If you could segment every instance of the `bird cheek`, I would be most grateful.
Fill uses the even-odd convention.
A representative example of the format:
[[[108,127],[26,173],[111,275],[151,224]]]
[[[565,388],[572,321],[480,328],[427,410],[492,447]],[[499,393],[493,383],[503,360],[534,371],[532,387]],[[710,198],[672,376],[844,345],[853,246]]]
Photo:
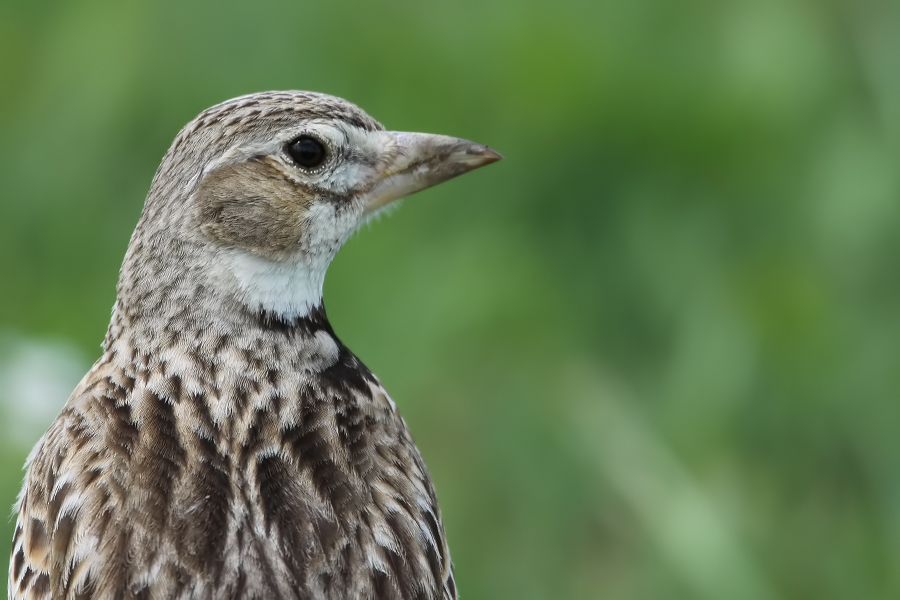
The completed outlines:
[[[305,216],[311,203],[311,195],[308,190],[285,178],[277,166],[263,159],[253,159],[226,166],[208,173],[200,183],[193,199],[196,225],[207,237],[223,245],[241,247],[257,255],[276,258],[297,247],[303,233]]]

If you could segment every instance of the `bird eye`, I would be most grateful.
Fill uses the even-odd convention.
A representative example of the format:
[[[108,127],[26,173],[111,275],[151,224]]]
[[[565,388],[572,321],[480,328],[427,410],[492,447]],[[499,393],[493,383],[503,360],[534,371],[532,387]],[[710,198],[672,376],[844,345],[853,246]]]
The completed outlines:
[[[326,158],[326,150],[321,142],[312,137],[304,135],[289,143],[286,149],[288,153],[298,165],[307,169],[313,169],[323,164]]]

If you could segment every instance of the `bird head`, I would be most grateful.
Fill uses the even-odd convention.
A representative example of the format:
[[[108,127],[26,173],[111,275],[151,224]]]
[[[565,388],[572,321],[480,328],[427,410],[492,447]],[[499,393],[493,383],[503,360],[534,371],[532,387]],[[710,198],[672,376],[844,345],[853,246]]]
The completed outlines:
[[[140,254],[177,252],[197,255],[192,260],[215,288],[228,289],[244,305],[288,320],[301,317],[320,304],[325,271],[339,249],[362,224],[399,199],[503,158],[486,146],[443,135],[388,131],[356,106],[340,98],[309,92],[267,92],[236,98],[201,113],[180,132],[158,170],[130,250],[140,247]],[[133,268],[141,269],[142,258],[135,258]]]

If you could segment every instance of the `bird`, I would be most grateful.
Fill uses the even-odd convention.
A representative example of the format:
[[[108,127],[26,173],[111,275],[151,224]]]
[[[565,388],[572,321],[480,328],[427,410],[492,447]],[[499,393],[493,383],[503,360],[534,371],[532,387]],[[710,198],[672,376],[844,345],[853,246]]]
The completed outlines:
[[[68,599],[456,599],[457,591],[443,522],[431,476],[394,401],[377,378],[335,335],[321,299],[327,266],[355,231],[404,197],[503,158],[489,147],[446,135],[390,131],[350,101],[317,92],[273,91],[237,97],[203,111],[180,131],[157,169],[120,270],[112,316],[99,357],[27,459],[25,480],[17,504],[8,588],[9,600]]]

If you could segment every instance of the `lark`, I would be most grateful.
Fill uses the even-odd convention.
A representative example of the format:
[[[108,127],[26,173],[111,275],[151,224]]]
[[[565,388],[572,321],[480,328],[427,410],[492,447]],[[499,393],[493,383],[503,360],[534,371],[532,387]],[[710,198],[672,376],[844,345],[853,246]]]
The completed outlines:
[[[18,506],[9,575],[10,599],[455,599],[457,594],[443,523],[431,477],[400,413],[381,383],[334,334],[321,299],[326,269],[342,245],[363,224],[398,199],[502,158],[484,145],[440,135],[388,131],[352,103],[325,94],[292,91],[257,93],[231,100],[204,111],[180,131],[158,169],[120,271],[116,301],[100,359],[93,365],[30,456]]]

